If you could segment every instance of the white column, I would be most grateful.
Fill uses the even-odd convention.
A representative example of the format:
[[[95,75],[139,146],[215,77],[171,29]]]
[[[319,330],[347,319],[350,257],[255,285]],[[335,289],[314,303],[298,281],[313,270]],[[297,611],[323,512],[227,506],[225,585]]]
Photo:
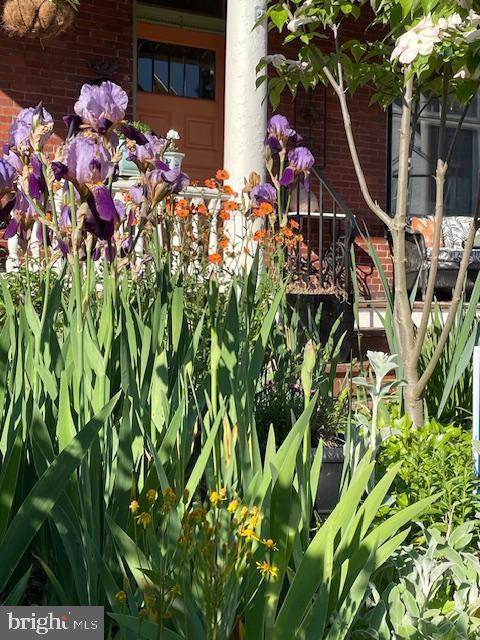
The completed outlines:
[[[265,23],[253,29],[255,23],[266,8],[267,0],[227,0],[225,108],[224,161],[224,167],[230,174],[229,184],[240,194],[244,186],[244,181],[253,170],[261,176],[261,180],[265,181],[265,172],[263,150],[266,132],[267,114],[267,87],[265,82],[256,89],[256,67],[262,57],[267,56],[267,28]],[[237,250],[242,246],[246,235],[251,235],[251,230],[247,229],[246,220],[237,212],[225,225],[225,231]]]

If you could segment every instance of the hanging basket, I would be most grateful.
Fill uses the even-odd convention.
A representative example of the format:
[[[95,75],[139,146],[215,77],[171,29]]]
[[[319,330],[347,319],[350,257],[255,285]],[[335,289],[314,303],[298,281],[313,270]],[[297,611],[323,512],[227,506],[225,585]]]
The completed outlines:
[[[10,35],[14,36],[44,39],[55,37],[69,28],[74,20],[75,10],[71,4],[64,0],[6,0],[3,10],[3,26]]]

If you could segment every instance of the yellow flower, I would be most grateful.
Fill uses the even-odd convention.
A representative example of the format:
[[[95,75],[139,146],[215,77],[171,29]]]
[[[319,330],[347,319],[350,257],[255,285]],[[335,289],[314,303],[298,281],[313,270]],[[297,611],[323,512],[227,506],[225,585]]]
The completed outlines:
[[[256,561],[257,568],[261,573],[263,577],[267,577],[278,578],[278,567],[275,566],[265,561],[261,562]]]
[[[227,511],[231,513],[233,513],[237,510],[239,503],[239,501],[237,500],[232,500],[229,504],[227,508]]]
[[[241,528],[239,531],[239,535],[248,539],[254,538],[255,537],[255,533],[253,529],[247,528]]]
[[[241,509],[240,514],[240,518],[245,518],[248,514],[248,507],[245,506]]]
[[[156,490],[152,489],[151,488],[148,492],[147,490],[146,496],[147,500],[152,504],[155,503],[158,497],[158,493]]]
[[[218,491],[213,491],[210,496],[210,501],[212,505],[216,507],[220,501],[222,501],[226,499],[226,490],[223,488]]]
[[[137,500],[132,500],[129,506],[129,508],[132,514],[134,514],[138,512],[140,506]]]
[[[138,524],[142,525],[145,530],[152,521],[152,518],[150,514],[145,512],[144,512],[137,516],[136,517],[137,524]]]
[[[118,592],[117,592],[115,596],[115,601],[116,599],[119,603],[123,604],[126,602],[127,598],[126,592],[122,590]]]
[[[276,545],[272,539],[266,539],[268,540],[263,540],[263,543],[267,549],[275,551],[279,550],[278,549]]]

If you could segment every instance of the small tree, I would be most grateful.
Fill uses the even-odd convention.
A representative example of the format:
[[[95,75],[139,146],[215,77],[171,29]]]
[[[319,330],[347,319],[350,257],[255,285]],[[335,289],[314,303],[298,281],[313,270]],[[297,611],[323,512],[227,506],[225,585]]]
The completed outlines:
[[[308,90],[320,83],[330,86],[338,97],[349,149],[361,192],[368,207],[388,228],[392,239],[395,282],[394,305],[394,325],[405,381],[405,407],[415,425],[423,423],[422,395],[443,350],[461,298],[470,257],[479,221],[479,201],[476,206],[460,266],[452,300],[442,333],[430,363],[423,372],[419,372],[419,359],[431,312],[441,244],[441,226],[444,213],[444,188],[449,161],[467,110],[476,93],[480,76],[480,17],[473,9],[473,2],[464,0],[289,0],[272,4],[266,13],[271,27],[287,31],[285,43],[296,41],[299,46],[297,60],[288,60],[281,54],[267,56],[258,66],[259,82],[266,80],[265,70],[268,64],[276,71],[268,82],[272,103],[276,106],[283,90],[288,87],[294,95],[299,84]],[[421,95],[426,101],[439,100],[441,112],[435,179],[435,227],[429,274],[421,320],[418,329],[413,322],[406,278],[406,233],[411,157],[416,125],[423,109],[420,105]],[[374,88],[373,101],[386,108],[400,97],[402,102],[399,138],[398,181],[395,208],[390,213],[372,198],[357,150],[346,96],[365,84]],[[356,20],[367,12],[370,19],[363,41],[342,38],[346,21]],[[464,108],[452,141],[447,146],[446,119],[448,106],[454,100]]]

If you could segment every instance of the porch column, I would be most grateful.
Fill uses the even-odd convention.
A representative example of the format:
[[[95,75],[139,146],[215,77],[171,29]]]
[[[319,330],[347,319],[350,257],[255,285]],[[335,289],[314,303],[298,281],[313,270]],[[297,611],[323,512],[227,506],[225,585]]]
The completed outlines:
[[[256,67],[261,58],[267,54],[267,27],[263,25],[253,29],[255,23],[266,8],[267,0],[227,0],[226,44],[224,166],[230,174],[229,184],[240,194],[244,186],[245,180],[253,170],[261,176],[261,181],[265,180],[263,153],[267,116],[267,89],[266,82],[256,89]],[[225,225],[225,231],[237,251],[244,243],[247,227],[245,218],[237,212]],[[248,248],[251,252],[255,249],[251,244]],[[247,233],[252,234],[251,228]]]

